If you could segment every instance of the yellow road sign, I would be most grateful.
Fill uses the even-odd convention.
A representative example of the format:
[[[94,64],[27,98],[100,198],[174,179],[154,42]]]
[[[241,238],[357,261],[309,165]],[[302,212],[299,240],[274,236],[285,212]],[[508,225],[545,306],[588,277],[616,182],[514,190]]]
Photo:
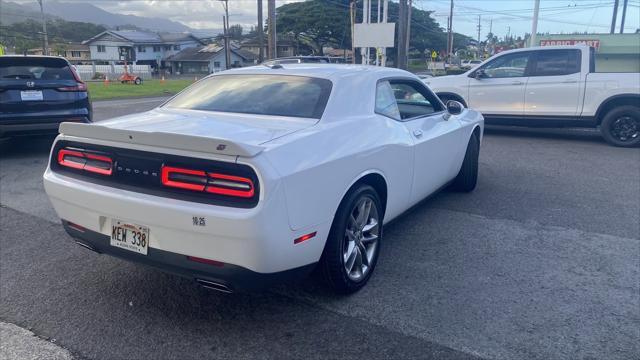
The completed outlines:
[[[438,58],[437,57],[437,53],[434,49],[434,51],[432,51],[431,55],[432,59]]]

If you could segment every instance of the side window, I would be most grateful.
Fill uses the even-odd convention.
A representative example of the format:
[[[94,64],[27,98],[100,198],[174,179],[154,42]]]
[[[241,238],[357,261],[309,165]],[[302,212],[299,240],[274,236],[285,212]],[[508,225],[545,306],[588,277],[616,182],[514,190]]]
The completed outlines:
[[[538,51],[536,55],[536,61],[532,76],[555,76],[573,74],[580,71],[580,50],[545,50],[543,51]]]
[[[443,110],[441,103],[434,94],[421,84],[410,80],[391,80],[390,83],[400,114],[402,120],[428,115]]]
[[[400,114],[394,93],[393,89],[388,81],[380,81],[377,85],[376,91],[375,112],[382,115],[398,120],[401,120]]]
[[[483,69],[487,78],[498,78],[521,77],[525,76],[527,66],[530,59],[531,53],[527,52],[523,52],[521,53],[517,53],[506,55],[499,57],[485,65],[482,69]]]

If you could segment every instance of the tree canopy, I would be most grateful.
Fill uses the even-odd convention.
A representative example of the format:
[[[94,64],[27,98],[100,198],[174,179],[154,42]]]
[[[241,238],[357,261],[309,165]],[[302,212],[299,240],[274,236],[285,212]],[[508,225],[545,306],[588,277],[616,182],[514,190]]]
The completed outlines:
[[[291,3],[283,5],[277,8],[277,29],[280,34],[287,33],[304,45],[308,46],[313,54],[322,55],[322,48],[328,46],[340,48],[351,48],[351,34],[348,1],[308,0],[304,2]],[[447,37],[446,33],[431,16],[431,12],[418,9],[414,7],[412,11],[411,22],[410,50],[416,51],[424,57],[427,50],[442,50],[446,49]],[[394,2],[389,2],[389,9],[388,22],[398,22],[399,5]],[[466,45],[469,37],[454,32],[454,48]],[[357,22],[362,22],[362,1],[358,0],[356,18]],[[372,20],[377,19],[377,6],[372,6]]]

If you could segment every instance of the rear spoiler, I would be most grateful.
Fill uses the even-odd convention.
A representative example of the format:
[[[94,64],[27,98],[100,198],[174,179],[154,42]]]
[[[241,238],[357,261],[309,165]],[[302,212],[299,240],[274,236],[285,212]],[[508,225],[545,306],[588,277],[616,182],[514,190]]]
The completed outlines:
[[[221,154],[233,156],[252,157],[260,153],[265,147],[236,142],[231,140],[163,132],[151,132],[117,129],[94,124],[87,124],[67,122],[60,123],[59,132],[64,135],[119,142],[153,146],[158,147],[198,152]]]

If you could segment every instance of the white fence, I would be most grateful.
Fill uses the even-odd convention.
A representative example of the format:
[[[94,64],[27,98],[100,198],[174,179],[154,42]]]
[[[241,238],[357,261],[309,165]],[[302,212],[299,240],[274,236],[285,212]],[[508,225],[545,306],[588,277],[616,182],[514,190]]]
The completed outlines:
[[[76,69],[82,80],[92,80],[97,72],[108,76],[110,80],[114,80],[124,73],[124,65],[75,65]],[[128,71],[147,80],[152,77],[151,68],[149,65],[128,65]]]

